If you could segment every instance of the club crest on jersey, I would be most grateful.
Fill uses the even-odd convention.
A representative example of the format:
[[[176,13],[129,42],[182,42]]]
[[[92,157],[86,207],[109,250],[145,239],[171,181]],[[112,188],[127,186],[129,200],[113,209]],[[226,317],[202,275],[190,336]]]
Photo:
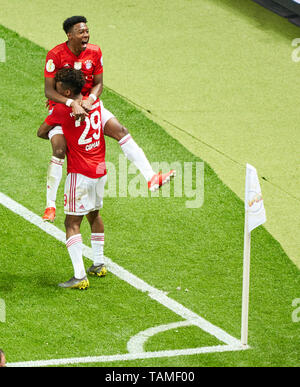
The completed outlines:
[[[51,110],[49,110],[48,114],[49,116],[53,113],[54,109],[53,107]]]
[[[49,59],[46,64],[46,68],[47,72],[53,72],[55,69],[55,65],[52,59]]]
[[[85,66],[87,70],[90,70],[92,67],[92,61],[90,60],[86,60],[85,62]]]
[[[74,69],[77,70],[81,70],[82,66],[82,62],[74,62]]]

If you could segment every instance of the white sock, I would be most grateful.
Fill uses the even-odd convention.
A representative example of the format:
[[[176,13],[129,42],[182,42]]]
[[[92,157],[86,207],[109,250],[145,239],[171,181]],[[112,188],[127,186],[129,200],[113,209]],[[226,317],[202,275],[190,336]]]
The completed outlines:
[[[93,256],[94,266],[98,266],[102,264],[104,264],[104,233],[92,233],[91,236],[91,243],[93,254]]]
[[[128,160],[134,163],[134,164],[139,170],[146,180],[146,181],[150,181],[155,173],[152,168],[142,149],[138,146],[131,136],[132,135],[128,134],[121,139],[119,143],[124,153]]]
[[[56,207],[56,204],[55,206],[57,192],[60,182],[62,178],[62,168],[64,161],[64,159],[60,159],[53,156],[52,157],[48,168],[47,175],[47,207]]]
[[[74,275],[76,279],[81,279],[86,276],[86,273],[83,261],[82,254],[82,239],[81,234],[77,234],[72,236],[66,241],[66,246],[68,250],[73,266],[74,270]]]

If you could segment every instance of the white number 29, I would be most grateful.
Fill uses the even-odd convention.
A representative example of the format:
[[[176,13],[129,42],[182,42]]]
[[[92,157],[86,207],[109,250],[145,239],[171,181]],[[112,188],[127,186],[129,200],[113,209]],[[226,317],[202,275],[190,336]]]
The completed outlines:
[[[85,145],[90,143],[93,141],[93,137],[95,140],[99,140],[100,136],[101,123],[101,119],[99,111],[96,111],[92,113],[90,117],[86,117],[85,120],[86,125],[84,130],[81,135],[78,141],[79,146],[80,145]],[[90,137],[86,138],[89,132],[91,126],[96,132]]]

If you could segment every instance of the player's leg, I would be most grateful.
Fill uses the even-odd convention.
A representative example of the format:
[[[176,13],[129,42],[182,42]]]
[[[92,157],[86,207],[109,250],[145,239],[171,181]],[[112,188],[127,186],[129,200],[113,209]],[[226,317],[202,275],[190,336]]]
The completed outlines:
[[[82,238],[80,232],[80,227],[83,217],[84,216],[70,215],[66,215],[65,221],[66,235],[66,246],[73,265],[74,271],[74,276],[70,280],[63,283],[59,284],[60,287],[67,288],[73,288],[86,289],[89,285],[86,275],[82,254]]]
[[[93,254],[93,265],[86,271],[91,275],[95,275],[99,277],[103,277],[107,274],[107,270],[105,266],[104,257],[104,226],[103,221],[98,211],[103,207],[104,189],[107,179],[107,174],[101,177],[96,179],[90,179],[89,201],[89,205],[92,209],[87,216],[91,229],[91,243]]]
[[[170,180],[175,175],[175,171],[172,170],[165,174],[157,173],[154,172],[148,160],[143,151],[137,144],[131,136],[128,131],[108,110],[104,108],[102,103],[102,123],[104,130],[104,134],[118,141],[123,152],[129,161],[133,162],[134,164],[139,170],[148,183],[149,190],[154,191]]]
[[[86,216],[91,228],[91,243],[93,254],[93,265],[86,272],[91,275],[95,275],[99,277],[103,277],[107,274],[107,270],[105,266],[104,259],[104,226],[103,221],[99,213],[99,209],[91,212]]]
[[[74,173],[69,173],[66,179],[64,196],[65,198],[64,209],[66,216],[65,220],[66,236],[66,246],[74,268],[74,276],[68,281],[58,285],[65,288],[77,288],[84,289],[89,286],[83,261],[82,250],[82,239],[80,231],[80,226],[84,215],[86,215],[89,211],[81,208],[84,208],[83,201],[87,194],[87,186],[84,176]]]
[[[47,172],[47,202],[45,212],[43,216],[43,221],[49,221],[53,222],[55,218],[56,202],[57,191],[62,177],[62,170],[65,157],[66,149],[66,141],[62,131],[62,128],[58,126],[52,129],[49,133],[49,138],[51,142],[52,150],[52,155]]]

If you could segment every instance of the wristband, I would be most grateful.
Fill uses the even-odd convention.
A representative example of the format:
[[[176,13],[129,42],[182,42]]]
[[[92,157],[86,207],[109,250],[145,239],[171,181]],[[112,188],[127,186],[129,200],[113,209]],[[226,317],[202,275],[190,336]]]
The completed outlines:
[[[97,100],[97,96],[95,94],[91,94],[88,96],[92,98],[94,102]]]
[[[70,107],[71,105],[74,101],[73,99],[67,99],[67,101],[65,103],[66,106]]]

